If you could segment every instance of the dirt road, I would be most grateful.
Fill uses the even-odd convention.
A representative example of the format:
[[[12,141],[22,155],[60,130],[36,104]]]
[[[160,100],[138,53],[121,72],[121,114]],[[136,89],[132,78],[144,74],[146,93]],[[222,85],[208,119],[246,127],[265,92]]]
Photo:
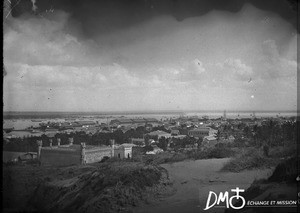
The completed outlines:
[[[215,207],[205,211],[204,210],[208,197],[209,191],[213,191],[216,193],[228,191],[237,187],[241,189],[247,189],[255,179],[266,178],[272,174],[272,169],[246,171],[238,173],[218,172],[229,159],[208,159],[206,160],[186,161],[170,164],[163,164],[162,166],[168,170],[170,177],[174,184],[176,191],[172,196],[167,197],[148,205],[144,205],[133,209],[134,213],[169,213],[167,212],[175,213],[224,212],[225,208],[223,207]]]

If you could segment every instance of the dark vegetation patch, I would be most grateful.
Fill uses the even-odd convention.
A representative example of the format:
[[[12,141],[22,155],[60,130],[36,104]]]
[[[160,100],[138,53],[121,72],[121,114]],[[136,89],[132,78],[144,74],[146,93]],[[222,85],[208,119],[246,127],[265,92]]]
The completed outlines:
[[[236,152],[237,151],[233,148],[221,147],[215,147],[213,148],[209,148],[203,151],[194,151],[187,153],[189,157],[195,159],[195,160],[202,159],[220,158],[227,158],[235,156]]]
[[[296,165],[300,163],[297,157],[293,156],[284,160],[277,165],[272,175],[267,179],[255,180],[251,185],[242,195],[245,199],[247,201],[293,201],[297,200],[297,184],[296,179],[299,172]],[[266,208],[261,208],[257,207],[252,209],[253,211],[248,207],[246,207],[238,211],[231,209],[227,209],[224,213],[239,212],[266,212],[266,209]],[[286,208],[282,207],[280,208],[280,212],[298,212],[296,207],[287,206]],[[269,207],[267,211],[271,213],[279,212],[278,208],[273,208]],[[236,203],[235,206],[240,206],[242,203]]]
[[[202,150],[199,149],[195,150],[172,152],[164,152],[153,155],[140,155],[136,156],[131,160],[138,162],[142,162],[148,164],[158,164],[173,163],[182,161],[187,160],[211,159],[214,158],[227,158],[235,156],[236,152],[237,152],[236,149],[232,148],[228,148],[212,147],[213,148],[209,148]]]
[[[273,173],[268,179],[269,182],[284,182],[291,183],[295,182],[296,178],[299,173],[297,165],[300,165],[299,162],[300,164],[299,158],[293,157],[290,158],[280,163],[279,164],[275,169]]]
[[[146,202],[165,191],[170,184],[167,171],[161,167],[156,165],[146,165],[141,163],[133,162],[116,161],[107,163],[95,164],[88,169],[81,170],[86,167],[80,166],[81,173],[78,173],[76,167],[61,169],[60,176],[50,178],[49,181],[40,182],[28,200],[27,205],[36,210],[44,212],[127,212],[132,207],[137,205],[141,202]],[[150,190],[153,194],[148,194]]]
[[[245,170],[258,169],[269,168],[274,167],[282,160],[296,155],[296,148],[293,146],[286,147],[282,147],[278,146],[279,147],[273,147],[268,151],[268,155],[266,155],[265,150],[261,149],[255,148],[242,149],[238,155],[227,163],[224,166],[221,171],[238,172]]]

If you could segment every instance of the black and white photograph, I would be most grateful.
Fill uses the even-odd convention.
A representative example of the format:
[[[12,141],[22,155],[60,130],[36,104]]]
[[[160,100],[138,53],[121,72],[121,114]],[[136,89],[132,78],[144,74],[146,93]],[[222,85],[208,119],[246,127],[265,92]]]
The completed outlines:
[[[298,0],[3,0],[3,91],[2,96],[3,116],[2,211],[6,213],[44,212],[77,213],[196,213],[283,213],[300,211],[300,153],[298,147],[299,130],[298,67],[299,5]]]

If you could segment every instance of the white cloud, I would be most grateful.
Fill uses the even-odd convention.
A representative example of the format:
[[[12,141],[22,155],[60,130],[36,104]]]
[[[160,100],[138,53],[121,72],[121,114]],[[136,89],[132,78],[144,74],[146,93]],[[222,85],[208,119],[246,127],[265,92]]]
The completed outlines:
[[[6,63],[15,62],[33,65],[59,65],[63,64],[68,65],[73,65],[86,61],[85,57],[89,47],[85,44],[82,44],[75,36],[68,33],[66,28],[68,23],[69,17],[67,13],[57,10],[44,18],[29,17],[31,16],[11,20],[10,25],[7,25],[4,31],[4,58]]]
[[[169,65],[168,67],[160,68],[159,67],[159,72],[163,79],[168,80],[166,81],[172,80],[182,82],[187,82],[200,81],[204,79],[206,69],[205,68],[202,62],[198,59],[195,59],[180,67],[176,68],[175,68]]]
[[[269,40],[265,40],[262,44],[262,52],[263,54],[261,62],[261,74],[262,78],[269,79],[273,79],[289,77],[296,77],[297,73],[297,63],[295,60],[291,59],[288,58],[288,55],[281,55],[278,50],[275,40],[267,39]]]
[[[18,19],[11,18],[4,30],[4,61],[7,73],[4,80],[4,109],[25,110],[105,110],[177,109],[196,109],[239,108],[264,107],[291,108],[295,100],[296,76],[297,40],[293,29],[279,17],[275,17],[253,7],[246,6],[240,13],[224,14],[216,10],[203,16],[190,18],[178,22],[170,16],[157,17],[128,28],[117,29],[111,34],[93,34],[93,40],[87,40],[76,34],[79,26],[70,26],[70,22],[75,21],[66,13],[61,11],[45,14],[45,18],[29,16]],[[261,21],[265,16],[269,17],[268,23],[262,25]],[[277,92],[283,101],[277,101]],[[277,28],[271,27],[269,23],[275,24]],[[251,100],[251,94],[256,97]],[[268,101],[264,100],[268,95]],[[68,30],[73,27],[74,31]]]
[[[225,70],[226,68],[228,73],[234,75],[232,76],[236,77],[241,80],[249,80],[249,79],[253,74],[252,68],[243,63],[242,62],[240,59],[236,59],[228,58],[230,59],[226,59],[223,64],[223,67]]]
[[[206,71],[205,70],[205,69],[202,62],[198,59],[194,59],[196,60],[193,60],[189,66],[188,70],[189,69],[192,73],[200,74]]]
[[[112,94],[116,101],[120,98],[120,94],[126,96],[141,92],[141,94],[145,92],[156,88],[161,89],[165,87],[165,82],[156,76],[149,77],[148,79],[142,79],[131,73],[125,68],[118,64],[104,66],[88,67],[84,66],[80,67],[55,65],[57,66],[39,65],[15,64],[8,67],[12,71],[5,77],[4,92],[5,108],[9,107],[12,100],[18,101],[20,95],[23,97],[28,97],[27,101],[33,102],[38,97],[43,100],[52,95],[51,101],[58,101],[54,97],[60,97],[74,95],[71,102],[85,100],[90,103],[97,105],[95,98],[104,96],[102,94]],[[57,107],[62,104],[57,103]],[[13,107],[17,107],[14,103]],[[40,106],[46,107],[41,104]]]

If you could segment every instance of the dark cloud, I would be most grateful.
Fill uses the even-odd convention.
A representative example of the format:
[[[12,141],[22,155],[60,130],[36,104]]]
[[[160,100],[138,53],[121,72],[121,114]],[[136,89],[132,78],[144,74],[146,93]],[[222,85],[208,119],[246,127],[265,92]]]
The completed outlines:
[[[176,20],[181,21],[190,17],[200,16],[205,14],[212,10],[222,10],[232,12],[237,12],[242,8],[245,3],[249,3],[260,9],[273,12],[278,14],[293,25],[295,28],[297,25],[297,0],[213,0],[37,0],[36,4],[40,13],[55,9],[63,10],[71,14],[71,16],[81,24],[83,34],[88,37],[92,37],[96,34],[98,34],[110,32],[135,25],[159,15],[172,15]],[[27,11],[32,12],[32,4],[31,0],[22,0],[12,11],[12,16],[17,17]],[[11,4],[15,4],[20,0],[13,0]]]
[[[129,1],[123,0],[92,0],[14,0],[13,19],[10,15],[4,22],[4,62],[7,73],[4,80],[4,110],[50,110],[71,111],[108,110],[173,109],[178,106],[183,109],[192,109],[201,105],[204,109],[237,108],[294,109],[296,101],[297,51],[297,37],[291,23],[297,19],[287,0],[269,1],[239,0],[211,0],[207,1],[189,0],[157,0],[149,1],[133,0]],[[48,99],[49,87],[53,89],[50,104]],[[32,2],[36,2],[37,8],[35,12]]]

